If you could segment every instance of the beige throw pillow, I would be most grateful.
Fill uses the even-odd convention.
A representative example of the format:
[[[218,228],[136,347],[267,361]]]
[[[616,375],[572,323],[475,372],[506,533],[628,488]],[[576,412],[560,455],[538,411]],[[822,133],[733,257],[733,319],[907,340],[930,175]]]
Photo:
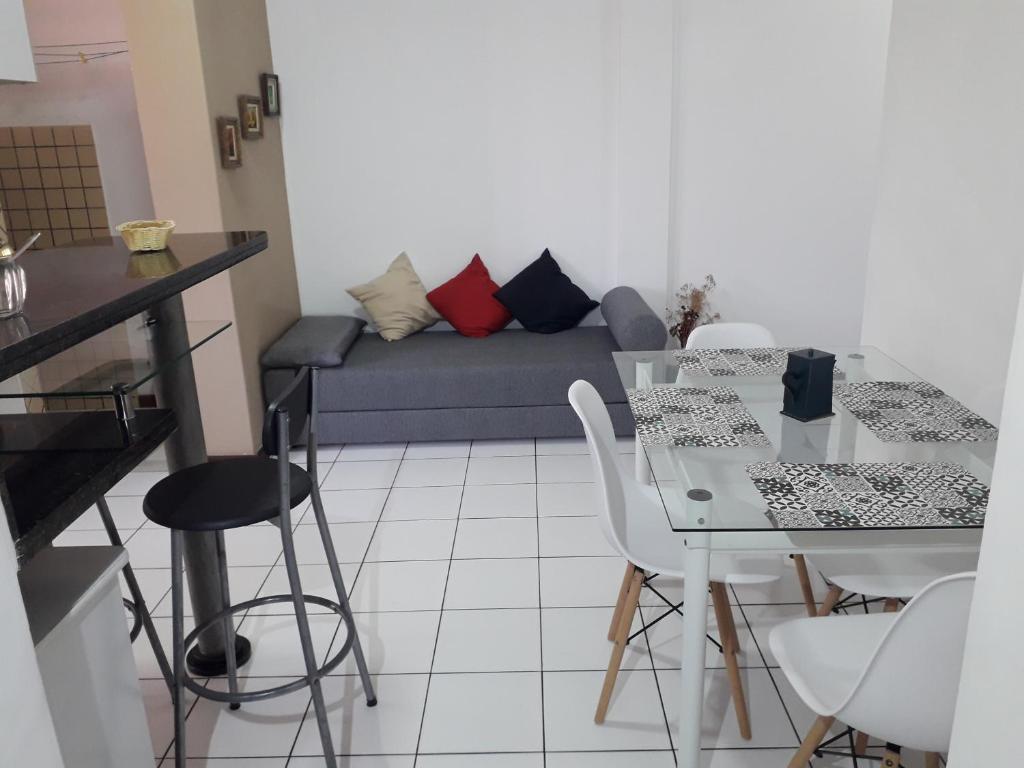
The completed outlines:
[[[425,289],[406,253],[402,252],[394,260],[384,274],[365,284],[349,288],[347,292],[360,302],[376,326],[381,337],[388,341],[399,340],[438,322],[441,318],[428,301]]]

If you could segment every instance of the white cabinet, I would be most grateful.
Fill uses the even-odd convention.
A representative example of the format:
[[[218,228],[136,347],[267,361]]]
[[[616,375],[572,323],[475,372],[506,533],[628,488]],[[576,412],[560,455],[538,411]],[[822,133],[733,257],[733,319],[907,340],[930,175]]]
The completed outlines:
[[[0,0],[0,84],[7,82],[35,82],[37,78],[26,21],[23,0]]]
[[[20,572],[19,580],[49,709],[65,764],[79,768],[136,768],[153,763],[152,747],[117,576],[128,559],[122,547],[103,546],[99,547],[51,547],[35,555]]]

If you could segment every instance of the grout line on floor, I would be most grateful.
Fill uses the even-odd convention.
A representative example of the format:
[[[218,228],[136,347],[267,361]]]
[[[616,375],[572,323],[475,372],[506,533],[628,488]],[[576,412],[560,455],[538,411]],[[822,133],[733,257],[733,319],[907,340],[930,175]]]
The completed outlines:
[[[655,664],[646,621],[644,614],[644,607],[638,604],[637,609],[643,629],[643,635],[658,697],[668,737],[670,750],[671,748],[674,764],[678,766],[678,760],[675,749],[671,731],[671,724],[667,712],[657,672],[657,668]]]
[[[413,768],[416,768],[429,699],[430,686],[444,615],[444,604],[446,599],[447,589],[450,578],[451,566],[457,541],[460,518],[457,516],[455,531],[452,538],[451,551],[446,572],[440,607],[440,613],[436,630],[427,681],[416,744],[416,752],[413,759]],[[463,480],[462,489],[459,500],[459,512],[460,516],[469,469],[469,463],[467,459]],[[472,449],[472,440],[469,448]]]
[[[309,714],[309,711],[312,705],[312,696],[310,691],[309,698],[303,711],[302,715],[298,720],[298,726],[292,740],[285,763],[286,767],[290,763],[296,745],[298,741],[299,736]],[[331,472],[339,460],[342,447],[339,450],[338,454],[332,462],[326,473],[324,474],[324,478],[320,478],[318,472],[317,479],[317,488],[318,492],[322,488],[322,484],[327,475]],[[328,643],[326,652],[328,656],[336,640],[338,631],[342,622],[339,616],[339,624],[337,625],[329,643]],[[308,505],[299,522],[301,525],[301,521],[312,507],[312,497]],[[357,570],[357,574],[351,587],[346,584],[346,590],[354,589],[355,582],[358,577],[359,570]],[[332,752],[333,750],[333,741],[334,735],[332,730],[331,736],[332,740]],[[366,549],[364,550],[363,559],[365,560]],[[370,546],[368,541],[367,548]],[[316,465],[320,462],[314,462]],[[360,563],[360,570],[362,566]],[[294,527],[297,529],[297,525]]]
[[[536,534],[537,556],[536,560],[538,581],[537,583],[539,644],[540,688],[542,751],[542,767],[546,768],[547,764],[545,693],[544,681],[543,602],[542,597],[540,548],[541,542],[539,506],[539,485],[534,483],[534,510],[536,522]],[[534,477],[537,481],[539,471],[536,439],[533,440]]]
[[[798,746],[802,741],[803,737],[799,732],[785,702],[784,698],[772,672],[769,666],[764,652],[759,642],[742,604],[737,595],[734,588],[731,585],[729,588],[732,593],[738,607],[756,648],[762,660],[763,665],[767,672],[778,697],[781,705],[791,726]]]
[[[389,488],[375,522],[373,531],[367,541],[359,566],[351,584],[346,584],[345,589],[348,597],[351,611],[351,598],[363,569],[371,545],[380,525],[383,514],[394,488],[394,482],[397,477],[397,470]],[[302,717],[299,721],[299,725],[290,748],[286,765],[291,761],[302,728],[308,717],[310,709],[312,706],[312,697],[310,697]],[[328,659],[331,650],[336,642],[341,626],[344,623],[339,616],[339,621],[328,645],[326,653]],[[356,463],[354,462],[341,462],[341,453],[344,447],[343,445],[327,473],[329,473],[338,463]],[[408,450],[409,443],[406,443],[402,450],[402,457],[398,459],[400,468],[401,462],[405,460],[405,455]],[[353,620],[353,625],[354,631],[358,631]],[[335,733],[331,731],[332,741]],[[312,509],[312,499],[310,502],[310,509]],[[352,611],[354,619],[355,611]]]

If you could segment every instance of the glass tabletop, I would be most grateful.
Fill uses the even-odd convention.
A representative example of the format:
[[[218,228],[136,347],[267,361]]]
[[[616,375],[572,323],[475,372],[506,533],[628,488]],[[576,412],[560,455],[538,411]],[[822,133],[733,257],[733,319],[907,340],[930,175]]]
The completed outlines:
[[[735,533],[808,532],[808,540],[823,532],[848,531],[873,534],[911,529],[933,529],[940,540],[945,530],[979,534],[980,521],[952,524],[947,520],[923,514],[898,523],[856,523],[843,527],[826,527],[804,516],[769,514],[770,508],[747,468],[763,462],[807,465],[847,465],[855,463],[947,463],[961,467],[986,488],[990,484],[996,448],[996,440],[965,442],[884,442],[834,396],[833,416],[805,423],[780,414],[784,391],[779,370],[756,375],[712,375],[698,366],[677,364],[677,350],[649,352],[617,352],[612,355],[626,391],[659,388],[731,388],[763,434],[748,445],[715,447],[686,445],[644,445],[650,468],[662,498],[672,530],[680,532]],[[874,347],[829,347],[836,357],[835,383],[882,382],[922,382],[919,377]],[[777,471],[769,467],[765,475]]]

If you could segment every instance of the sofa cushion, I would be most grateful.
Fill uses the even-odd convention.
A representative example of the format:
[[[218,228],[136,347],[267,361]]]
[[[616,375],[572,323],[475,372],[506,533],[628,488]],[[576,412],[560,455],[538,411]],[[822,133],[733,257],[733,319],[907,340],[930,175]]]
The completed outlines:
[[[368,283],[348,288],[347,292],[361,304],[376,326],[381,337],[388,341],[396,341],[432,325],[442,319],[426,298],[426,291],[407,254],[403,251],[389,266],[386,272]]]
[[[296,368],[306,365],[324,367],[338,366],[342,364],[349,349],[359,336],[366,322],[358,318],[347,316],[307,316],[300,319],[264,352],[260,361],[263,368]]]
[[[428,332],[408,337],[399,344],[389,344],[373,334],[364,333],[350,351],[343,367],[321,370],[321,411],[390,410],[567,404],[568,387],[577,379],[589,380],[607,402],[625,402],[625,396],[611,354],[619,349],[606,326],[577,327],[559,334],[540,335],[517,329],[503,331],[482,339],[470,339],[449,331]]]
[[[665,323],[649,306],[635,289],[627,286],[619,286],[606,293],[602,300],[601,311],[610,331],[621,349],[635,351],[659,350],[664,349],[668,336]]]
[[[528,331],[547,334],[560,332],[575,327],[598,303],[589,297],[564,274],[547,248],[542,255],[526,267],[495,293],[494,295]]]
[[[512,320],[511,314],[493,295],[499,286],[491,279],[489,272],[477,253],[468,265],[458,274],[427,294],[427,298],[435,309],[462,335],[475,338],[482,338],[501,330]]]

